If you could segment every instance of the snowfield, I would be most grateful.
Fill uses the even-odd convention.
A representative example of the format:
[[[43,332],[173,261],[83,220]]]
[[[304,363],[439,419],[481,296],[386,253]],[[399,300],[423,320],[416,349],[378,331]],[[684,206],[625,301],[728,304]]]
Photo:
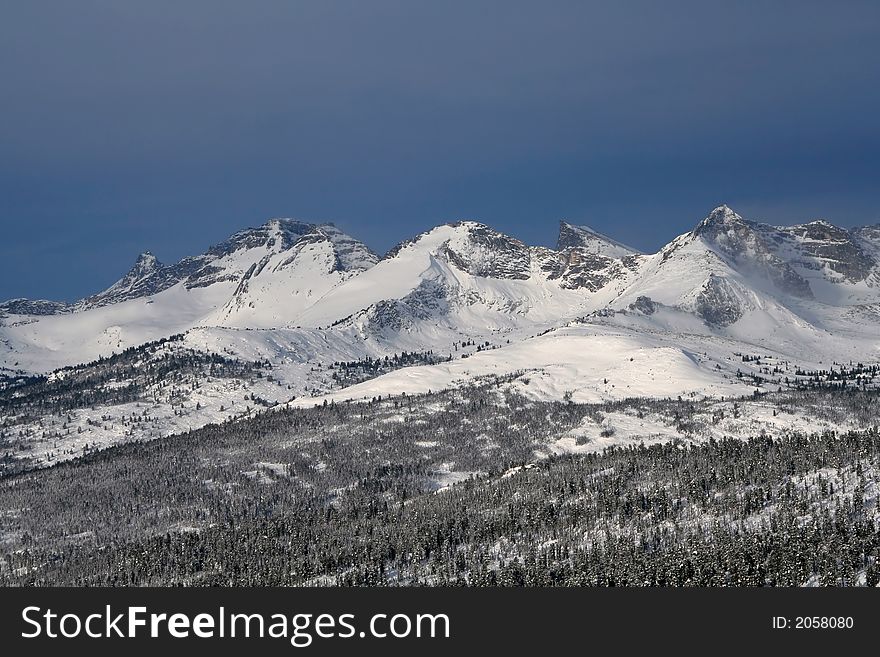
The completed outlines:
[[[665,397],[681,395],[726,396],[749,394],[754,388],[737,380],[726,362],[723,375],[714,367],[722,363],[712,358],[698,355],[676,346],[659,336],[644,336],[625,332],[610,333],[602,326],[581,326],[561,329],[502,348],[482,351],[449,363],[408,368],[321,397],[298,399],[291,405],[304,406],[332,401],[363,400],[378,396],[425,393],[445,389],[483,377],[503,377],[520,372],[514,385],[530,396],[543,399],[569,399],[575,402],[586,403],[633,397]]]

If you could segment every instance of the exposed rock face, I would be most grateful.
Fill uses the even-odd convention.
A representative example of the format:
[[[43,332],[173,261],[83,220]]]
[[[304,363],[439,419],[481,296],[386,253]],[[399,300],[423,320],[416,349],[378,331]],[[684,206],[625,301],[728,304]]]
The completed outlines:
[[[237,253],[253,249],[265,249],[268,255],[290,251],[292,259],[302,246],[309,243],[328,242],[332,245],[335,257],[335,271],[362,271],[376,264],[378,257],[365,245],[344,233],[331,224],[315,225],[288,219],[275,219],[260,227],[245,230],[235,234],[227,240],[210,248],[204,256],[182,261],[178,266],[178,273],[186,282],[187,287],[204,287],[221,281],[238,280],[246,273],[217,262],[232,257]]]
[[[557,245],[557,251],[565,251],[569,249],[577,249],[583,252],[613,258],[618,258],[638,254],[637,250],[627,246],[585,226],[576,226],[561,220]]]
[[[808,281],[796,272],[790,263],[776,253],[782,245],[783,236],[777,229],[745,220],[726,205],[722,205],[712,211],[692,232],[693,237],[703,239],[736,268],[762,276],[774,284],[780,291],[793,296],[808,299],[814,297]]]
[[[204,255],[219,258],[228,256],[238,251],[262,247],[276,251],[282,251],[288,249],[303,236],[312,232],[317,228],[315,225],[289,219],[273,219],[259,227],[245,229],[234,234],[226,240],[209,248]]]
[[[593,292],[600,290],[613,280],[625,278],[637,268],[638,252],[585,227],[574,226],[565,222],[560,222],[560,231],[556,251],[537,246],[532,251],[542,271],[546,272],[549,279],[558,281],[564,289],[583,289]]]
[[[734,285],[726,279],[715,275],[711,275],[696,298],[695,305],[695,312],[710,326],[722,327],[731,325],[743,317],[745,309]]]
[[[866,244],[875,249],[880,249],[880,224],[855,228],[851,232]]]
[[[863,281],[868,278],[877,265],[876,261],[857,237],[858,233],[853,233],[823,221],[815,221],[804,225],[780,228],[779,231],[795,239],[795,257],[793,264],[809,269],[820,270],[824,267],[837,274],[844,280],[851,282]]]
[[[68,303],[45,300],[33,300],[22,298],[10,300],[0,303],[0,315],[6,314],[42,316],[59,314],[71,311],[71,307]]]
[[[174,285],[180,280],[175,270],[160,263],[154,255],[148,251],[141,254],[127,274],[105,291],[92,296],[77,303],[77,309],[83,309],[99,307],[131,299],[143,297],[158,293]]]
[[[259,273],[253,266],[243,269],[236,266],[236,255],[257,248],[265,251],[267,255],[290,251],[292,259],[304,243],[330,242],[335,254],[335,270],[347,272],[362,271],[374,265],[379,259],[366,245],[350,237],[331,224],[315,225],[288,219],[274,219],[259,227],[239,231],[226,240],[209,248],[204,254],[187,257],[172,265],[163,265],[149,251],[141,254],[130,271],[107,290],[82,300],[75,305],[75,310],[84,310],[157,294],[182,282],[189,289],[206,287],[223,282],[241,282]]]
[[[14,316],[5,325],[39,322],[39,316],[83,311],[130,300],[156,296],[172,287],[170,308],[186,308],[190,297],[209,309],[195,318],[201,325],[244,328],[289,328],[299,326],[320,328],[355,323],[380,332],[405,330],[420,322],[451,322],[461,309],[474,310],[466,321],[500,312],[541,318],[545,323],[582,307],[597,312],[612,308],[652,315],[661,307],[692,312],[711,327],[724,327],[740,321],[746,309],[764,307],[765,301],[807,318],[818,304],[867,307],[880,303],[880,226],[846,230],[820,220],[793,227],[775,227],[747,220],[725,205],[717,207],[689,233],[677,237],[654,256],[644,255],[587,227],[561,222],[556,248],[533,247],[475,221],[441,225],[391,250],[385,258],[377,276],[350,281],[375,266],[379,260],[366,246],[330,224],[316,225],[288,219],[274,219],[259,227],[239,231],[203,253],[166,266],[147,251],[139,256],[130,271],[109,289],[74,304],[18,299],[0,304],[0,316]],[[201,289],[226,282],[206,295]]]
[[[629,309],[631,310],[640,312],[645,315],[651,315],[655,313],[657,309],[657,305],[650,297],[644,296],[639,296],[634,302],[629,305]]]
[[[745,274],[758,273],[768,279],[783,293],[805,299],[814,299],[815,291],[810,284],[810,280],[822,280],[829,283],[856,283],[867,281],[869,285],[877,285],[880,250],[879,230],[876,226],[847,230],[823,221],[814,221],[806,224],[788,227],[776,227],[745,220],[726,206],[720,206],[695,228],[692,235],[702,238]]]
[[[475,276],[505,280],[527,280],[532,276],[533,267],[565,289],[584,289],[594,293],[616,278],[625,277],[637,268],[639,257],[635,251],[586,228],[573,226],[564,222],[560,223],[559,250],[554,250],[544,247],[531,247],[518,240],[476,222],[464,221],[448,225],[455,229],[455,234],[438,249],[437,255],[458,269]],[[430,235],[432,231],[400,244],[386,254],[385,259],[396,258],[401,251]]]
[[[475,276],[500,279],[515,279],[522,280],[530,278],[531,256],[529,247],[519,240],[496,231],[482,224],[474,222],[459,222],[451,226],[464,229],[466,237],[462,239],[450,240],[443,250],[443,255],[459,269]]]
[[[317,227],[313,234],[315,240],[327,239],[333,246],[336,261],[335,270],[347,272],[358,272],[367,270],[376,264],[379,260],[378,256],[363,243],[340,230],[332,224],[325,224]]]
[[[586,252],[577,248],[557,252],[542,253],[541,266],[550,280],[558,280],[561,287],[568,289],[583,289],[593,292],[600,290],[615,278],[624,275],[625,266],[620,260]]]
[[[402,299],[383,301],[379,303],[368,313],[369,317],[365,329],[370,333],[379,334],[387,332],[399,332],[409,327],[416,321],[432,319],[439,319],[450,310],[449,289],[437,281],[425,280],[411,293]]]

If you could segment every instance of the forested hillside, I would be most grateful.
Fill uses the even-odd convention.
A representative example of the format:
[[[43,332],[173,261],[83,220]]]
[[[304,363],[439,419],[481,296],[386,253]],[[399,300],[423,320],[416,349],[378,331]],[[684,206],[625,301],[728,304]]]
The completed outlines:
[[[0,576],[5,584],[368,585],[457,584],[484,585],[876,585],[880,539],[880,435],[876,428],[877,393],[836,390],[789,392],[774,401],[781,407],[794,403],[854,415],[857,408],[866,430],[812,435],[797,432],[740,439],[703,440],[690,433],[688,419],[699,416],[701,402],[634,400],[601,405],[533,401],[502,392],[499,383],[427,395],[272,412],[155,441],[118,446],[45,470],[0,478],[0,544],[4,553]],[[583,423],[621,411],[636,414],[660,413],[681,425],[679,436],[602,449],[601,441],[582,436],[568,453],[550,448]],[[739,409],[768,401],[737,400]]]

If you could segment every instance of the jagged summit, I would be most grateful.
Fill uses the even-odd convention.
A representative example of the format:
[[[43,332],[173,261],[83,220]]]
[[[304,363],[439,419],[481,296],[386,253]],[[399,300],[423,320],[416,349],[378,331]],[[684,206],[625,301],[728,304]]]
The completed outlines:
[[[570,249],[582,249],[591,254],[615,258],[638,254],[638,250],[623,244],[589,227],[576,225],[560,220],[559,234],[557,242],[557,251],[563,251]]]
[[[167,266],[148,251],[140,254],[127,274],[105,291],[73,304],[17,300],[2,305],[7,314],[52,314],[83,310],[157,294],[181,283],[189,291],[224,283],[240,287],[248,280],[253,294],[254,280],[267,281],[267,275],[304,267],[326,273],[339,272],[351,277],[374,267],[380,260],[368,247],[330,223],[311,223],[288,217],[274,217],[260,225],[238,231],[200,254]],[[698,253],[707,248],[734,268],[767,277],[779,290],[800,298],[812,298],[818,280],[880,283],[876,264],[880,233],[877,226],[846,230],[821,219],[790,227],[775,227],[747,220],[725,203],[713,209],[691,232],[681,236],[662,249],[660,255],[667,258],[692,242]],[[530,246],[479,221],[463,219],[434,227],[390,250],[383,259],[393,259],[402,253],[422,252],[468,274],[486,279],[527,280],[537,271],[567,289],[584,289],[594,292],[608,284],[630,278],[639,267],[638,251],[589,227],[560,220],[556,250]],[[310,260],[321,263],[313,267],[303,264]],[[247,304],[260,305],[259,300],[249,298]],[[293,279],[284,285],[300,286]]]
[[[472,221],[464,221],[451,225],[457,230],[447,241],[440,253],[461,270],[476,276],[504,279],[528,279],[530,271],[530,248],[520,240],[497,231],[483,224]]]
[[[145,296],[159,292],[173,284],[172,277],[167,275],[167,268],[149,251],[145,251],[138,256],[130,270],[120,279],[107,289],[78,302],[75,306],[77,310],[103,306],[141,296]]]
[[[331,223],[317,225],[312,235],[314,241],[327,240],[332,246],[335,258],[335,269],[345,272],[362,272],[372,267],[379,261],[379,257],[368,247],[362,242],[350,236]]]
[[[311,222],[305,222],[294,218],[286,217],[274,217],[266,221],[261,227],[294,230],[307,230],[317,225],[319,225]]]
[[[451,221],[444,224],[443,225],[455,228],[489,230],[495,230],[486,224],[472,219],[461,219],[459,220]]]
[[[286,268],[306,250],[328,263],[319,267],[328,271],[359,272],[373,266],[379,259],[367,246],[344,233],[332,224],[313,224],[290,218],[273,218],[261,225],[238,231],[225,240],[210,247],[203,254],[187,257],[171,265],[164,265],[149,251],[142,253],[128,273],[108,289],[77,303],[76,310],[83,310],[137,298],[152,296],[182,283],[187,290],[207,288],[224,283],[240,285],[260,273],[273,257],[280,258],[274,267],[276,271]]]
[[[693,230],[692,234],[696,236],[717,234],[720,231],[728,230],[734,228],[744,229],[753,225],[753,222],[748,221],[726,204],[723,204],[713,209]]]
[[[530,247],[518,239],[500,232],[482,223],[471,220],[460,220],[435,227],[397,245],[384,256],[382,260],[390,260],[414,251],[422,251],[453,264],[457,269],[475,276],[504,279],[525,279],[529,277],[531,258]]]
[[[235,233],[225,240],[209,248],[205,254],[212,256],[221,257],[229,255],[237,251],[261,247],[281,249],[289,248],[298,238],[316,229],[315,225],[292,219],[284,218],[271,219],[260,226],[247,228]]]
[[[801,313],[804,323],[823,316],[871,318],[880,302],[880,232],[876,227],[847,230],[821,220],[783,228],[747,220],[728,206],[720,204],[692,230],[676,238],[654,255],[644,255],[588,227],[560,221],[557,249],[530,245],[478,221],[464,220],[439,225],[395,247],[381,261],[367,246],[331,224],[276,218],[234,234],[200,254],[164,265],[151,252],[142,252],[126,275],[105,291],[72,305],[22,300],[0,304],[0,341],[7,339],[11,353],[23,353],[38,344],[44,363],[67,364],[74,353],[95,357],[148,340],[194,329],[228,329],[356,331],[359,340],[381,339],[401,349],[428,349],[439,339],[456,339],[485,332],[540,331],[571,318],[641,306],[641,296],[655,304],[651,322],[671,320],[668,312],[682,313],[714,332],[746,331],[754,313],[772,312],[773,321],[793,322],[789,313]],[[335,337],[307,337],[310,346]]]
[[[151,273],[163,266],[156,256],[149,251],[145,251],[138,256],[134,265],[128,274],[131,276],[142,277]]]
[[[711,211],[707,218],[732,218],[741,219],[742,217],[728,205],[723,203]]]

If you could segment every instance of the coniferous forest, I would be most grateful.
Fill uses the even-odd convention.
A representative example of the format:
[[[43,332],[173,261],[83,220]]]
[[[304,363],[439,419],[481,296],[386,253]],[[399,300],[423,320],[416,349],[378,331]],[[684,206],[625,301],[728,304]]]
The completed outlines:
[[[270,411],[162,439],[118,445],[40,470],[7,469],[0,480],[0,581],[6,585],[260,585],[675,586],[875,586],[880,580],[880,442],[876,414],[878,392],[870,390],[802,390],[768,395],[760,401],[781,409],[811,407],[820,415],[858,417],[864,430],[816,433],[793,431],[742,438],[698,439],[693,427],[703,401],[634,399],[596,405],[534,401],[505,390],[495,382],[456,390],[354,403]],[[643,414],[660,412],[674,418],[680,434],[670,440],[630,442],[602,449],[581,438],[575,454],[546,448],[587,420],[613,411]],[[735,410],[754,401],[747,398],[733,404]]]

